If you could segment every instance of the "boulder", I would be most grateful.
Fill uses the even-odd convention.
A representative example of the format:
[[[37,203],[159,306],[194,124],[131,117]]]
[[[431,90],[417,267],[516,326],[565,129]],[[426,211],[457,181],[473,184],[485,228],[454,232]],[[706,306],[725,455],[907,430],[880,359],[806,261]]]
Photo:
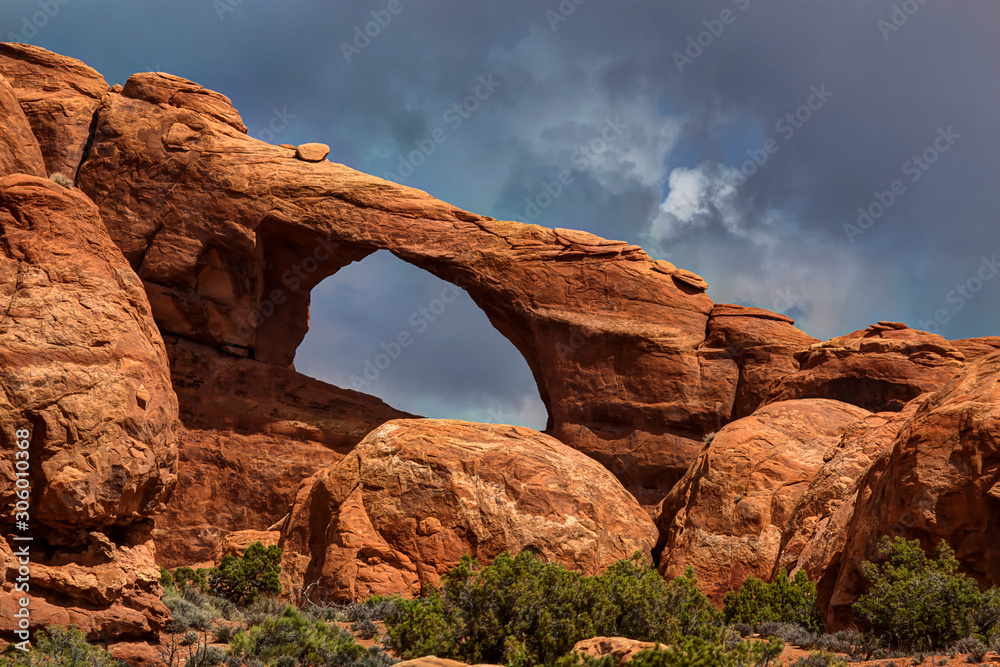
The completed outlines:
[[[783,533],[799,501],[823,465],[825,453],[836,447],[846,429],[870,413],[862,408],[827,399],[804,399],[777,403],[760,408],[751,415],[728,424],[706,445],[683,478],[661,503],[654,518],[660,532],[657,547],[660,573],[669,579],[682,574],[687,566],[694,566],[702,589],[713,601],[719,602],[727,590],[739,587],[748,575],[769,579],[779,556]]]
[[[330,146],[320,143],[306,143],[298,146],[296,150],[296,157],[307,162],[319,162],[327,158],[330,152]]]
[[[621,667],[632,660],[638,652],[657,649],[662,650],[667,647],[654,642],[646,642],[620,637],[603,637],[599,636],[579,641],[575,644],[571,652],[579,656],[587,656],[598,660],[610,656],[614,661],[611,667]]]
[[[27,527],[15,526],[14,511],[0,515],[0,535],[30,535],[32,627],[70,620],[94,636],[142,636],[163,626],[168,612],[159,600],[158,574],[149,537],[149,521],[176,483],[177,402],[171,386],[165,347],[154,322],[140,282],[106,232],[95,205],[84,195],[39,177],[17,174],[0,180],[0,313],[0,506],[13,509],[18,498],[18,472],[27,472],[30,485]],[[13,617],[9,614],[16,569],[6,568],[0,630],[10,630]],[[23,543],[7,540],[2,546],[8,559]]]
[[[889,447],[901,427],[916,411],[916,402],[910,402],[900,413],[886,412],[870,414],[848,426],[837,445],[826,451],[823,456],[824,463],[799,501],[783,531],[779,555],[772,576],[781,568],[791,573],[804,568],[812,581],[817,582],[820,600],[829,600],[837,576],[841,554],[848,537],[847,533],[857,496],[858,486],[874,460]]]
[[[963,570],[985,585],[1000,585],[1000,546],[996,539],[1000,525],[1000,351],[974,360],[940,390],[919,399],[914,416],[902,427],[889,450],[873,464],[861,482],[827,615],[828,624],[838,628],[850,621],[850,606],[865,589],[860,567],[865,560],[875,560],[877,542],[884,535],[918,539],[929,552],[943,539],[954,548]]]
[[[901,323],[880,322],[863,330],[813,345],[795,356],[801,369],[776,381],[767,392],[766,403],[799,398],[826,398],[842,401],[873,411],[899,411],[906,403],[920,395],[940,388],[964,365],[965,357],[954,345],[939,335],[912,329]]]
[[[212,554],[213,561],[218,564],[224,556],[242,556],[244,550],[254,543],[260,542],[266,547],[278,545],[280,540],[280,532],[275,530],[267,531],[247,530],[228,533],[218,544]]]
[[[378,427],[338,464],[324,470],[302,485],[289,518],[281,527],[282,577],[286,592],[308,588],[313,600],[361,600],[373,594],[417,595],[468,554],[486,564],[502,552],[532,551],[542,558],[588,574],[596,574],[618,560],[631,557],[636,551],[648,554],[656,538],[655,528],[644,511],[609,472],[591,459],[547,436],[523,427],[476,424],[451,420],[395,420]]]

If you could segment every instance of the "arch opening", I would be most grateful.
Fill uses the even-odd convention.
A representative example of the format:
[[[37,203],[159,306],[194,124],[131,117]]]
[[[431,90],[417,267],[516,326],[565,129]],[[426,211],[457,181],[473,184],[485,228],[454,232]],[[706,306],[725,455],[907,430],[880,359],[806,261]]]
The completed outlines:
[[[376,396],[395,408],[425,417],[462,419],[475,422],[513,424],[544,431],[549,416],[527,362],[515,346],[498,331],[466,291],[394,256],[384,249],[350,262],[312,288],[308,330],[295,352],[294,366],[299,372],[330,383]]]

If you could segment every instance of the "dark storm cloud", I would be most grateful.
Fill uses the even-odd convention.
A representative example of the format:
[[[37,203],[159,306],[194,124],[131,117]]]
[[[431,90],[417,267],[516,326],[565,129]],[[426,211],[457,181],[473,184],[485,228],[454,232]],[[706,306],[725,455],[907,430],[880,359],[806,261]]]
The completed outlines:
[[[1000,327],[1000,279],[975,280],[1000,248],[996,225],[1000,191],[989,182],[1000,169],[1000,134],[994,128],[1000,93],[1000,49],[994,35],[1000,9],[994,2],[723,0],[702,3],[523,0],[489,3],[400,1],[388,21],[389,1],[238,3],[220,17],[213,2],[136,3],[69,0],[31,42],[83,59],[119,83],[132,71],[157,67],[193,79],[233,97],[253,134],[278,142],[325,141],[333,146],[333,160],[428,191],[454,204],[493,216],[582,229],[644,245],[649,251],[706,276],[715,301],[747,303],[794,314],[807,332],[828,338],[885,318],[939,328],[948,338],[994,334]],[[525,367],[513,378],[502,360],[482,370],[495,384],[476,384],[456,358],[509,360],[504,341],[484,355],[481,313],[456,307],[452,324],[427,333],[439,343],[395,366],[394,391],[454,411],[464,397],[504,404],[535,393]],[[314,300],[313,323],[338,323],[322,355],[307,345],[296,362],[342,376],[428,297],[425,289],[379,295],[381,323],[370,320],[374,285],[414,283],[397,264],[389,263],[369,280],[355,280],[358,303],[348,314],[346,297]],[[14,0],[2,6],[4,34],[38,9],[38,1]],[[855,233],[860,208],[877,213],[883,211]],[[610,123],[625,128],[616,136],[602,135]],[[353,42],[367,28],[377,36]],[[819,104],[816,89],[832,92]],[[495,82],[485,94],[482,78]]]

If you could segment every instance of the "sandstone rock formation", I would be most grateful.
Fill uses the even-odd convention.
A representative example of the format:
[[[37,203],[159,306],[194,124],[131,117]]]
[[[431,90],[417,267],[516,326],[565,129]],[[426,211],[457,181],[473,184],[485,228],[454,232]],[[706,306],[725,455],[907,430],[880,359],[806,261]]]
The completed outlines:
[[[166,341],[183,427],[179,432],[179,477],[176,490],[157,519],[154,534],[158,547],[158,563],[169,568],[210,561],[220,542],[230,531],[265,530],[288,513],[302,480],[335,463],[376,426],[391,419],[410,417],[373,397],[329,385],[286,368],[244,358],[176,336],[167,336]]]
[[[760,309],[726,304],[716,304],[711,312],[705,341],[699,349],[707,356],[712,351],[718,351],[731,358],[739,371],[731,413],[733,419],[751,415],[764,401],[770,384],[800,369],[794,355],[819,341],[794,327],[794,320],[786,316]]]
[[[798,398],[826,398],[843,401],[874,411],[897,411],[913,398],[941,387],[964,365],[965,357],[955,346],[939,335],[912,329],[901,323],[880,322],[863,330],[816,344],[796,355],[801,369],[777,381],[770,389],[766,401],[773,402]]]
[[[916,409],[916,402],[911,402],[899,413],[884,412],[868,415],[848,426],[838,444],[824,453],[824,463],[801,498],[783,530],[779,555],[771,576],[782,568],[791,573],[804,568],[811,580],[817,581],[820,599],[829,600],[836,579],[840,557],[848,536],[848,529],[854,510],[859,483],[875,458],[889,447],[901,427],[912,415]]]
[[[100,100],[110,89],[104,78],[97,72],[80,61],[53,53],[39,47],[26,44],[0,43],[0,71],[13,89],[40,146],[48,173],[60,172],[73,179],[85,154]]]
[[[875,546],[882,534],[917,539],[930,551],[943,538],[954,548],[964,570],[984,584],[1000,585],[1000,549],[995,537],[1000,529],[1000,351],[974,360],[941,389],[920,399],[913,418],[902,427],[890,451],[876,461],[862,479],[827,617],[829,622],[839,626],[847,622],[850,606],[862,590],[861,562],[875,558]]]
[[[654,642],[644,642],[621,637],[599,637],[582,640],[574,645],[571,653],[582,656],[588,656],[592,658],[599,659],[610,656],[615,660],[614,667],[621,667],[632,660],[635,655],[642,651],[666,648]]]
[[[42,177],[46,175],[41,151],[14,93],[6,79],[0,74],[0,177],[12,174],[19,173]]]
[[[395,420],[374,430],[340,463],[317,474],[302,487],[288,520],[282,525],[283,581],[288,591],[310,586],[311,599],[360,600],[372,594],[419,594],[422,585],[437,584],[439,576],[458,563],[466,552],[485,563],[501,553],[530,550],[549,560],[592,575],[637,551],[649,553],[657,534],[647,515],[609,472],[594,461],[550,437],[522,427],[485,425],[449,420]]]
[[[680,575],[688,565],[694,566],[703,591],[718,603],[726,591],[739,586],[748,574],[769,579],[778,558],[784,529],[806,489],[822,466],[825,454],[837,445],[846,428],[869,414],[866,410],[840,402],[823,399],[804,399],[778,403],[759,408],[753,415],[735,421],[724,427],[702,451],[687,473],[660,504],[655,518],[659,531],[660,573],[669,578]]]
[[[17,429],[29,429],[30,520],[34,625],[70,618],[92,633],[141,634],[162,626],[167,612],[158,599],[158,574],[149,537],[148,518],[160,507],[176,480],[176,399],[171,388],[165,349],[140,282],[108,236],[94,204],[83,194],[35,176],[13,175],[0,180],[0,408],[0,506],[14,509],[18,459],[14,436]],[[16,568],[10,569],[12,545],[0,540],[8,559],[1,598],[10,601]],[[13,511],[0,514],[0,535],[14,534]],[[5,601],[0,626],[10,629],[13,618]]]
[[[465,667],[467,663],[462,663],[454,660],[446,659],[431,655],[395,663],[400,667]],[[497,666],[481,663],[470,667],[499,667]]]

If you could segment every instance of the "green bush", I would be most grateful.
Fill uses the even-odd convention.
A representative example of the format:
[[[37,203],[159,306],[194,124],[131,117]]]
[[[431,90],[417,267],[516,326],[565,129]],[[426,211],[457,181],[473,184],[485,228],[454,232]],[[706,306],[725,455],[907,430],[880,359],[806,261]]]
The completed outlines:
[[[884,536],[877,547],[883,559],[879,565],[868,561],[863,564],[863,573],[870,583],[869,589],[853,606],[854,616],[868,627],[868,632],[884,640],[890,647],[908,651],[935,651],[945,649],[958,640],[971,635],[978,635],[984,639],[996,632],[1000,609],[1000,603],[996,589],[982,593],[972,579],[958,571],[959,564],[950,546],[943,540],[938,543],[933,557],[928,558],[917,539],[909,542],[900,536],[891,541]]]
[[[490,566],[482,567],[468,556],[441,579],[441,587],[420,600],[399,600],[385,619],[391,645],[401,657],[410,658],[432,654],[469,663],[495,663],[514,667],[555,664],[577,641],[598,635],[621,636],[667,644],[679,642],[683,637],[698,637],[718,642],[723,632],[721,615],[698,589],[692,571],[666,584],[649,562],[641,563],[638,556],[629,561],[620,561],[598,577],[587,577],[554,564],[547,564],[527,551],[515,557],[501,553]]]
[[[724,598],[724,615],[727,623],[744,623],[755,626],[765,622],[794,623],[802,626],[812,632],[823,632],[822,618],[817,603],[816,583],[810,581],[805,571],[800,569],[791,580],[786,570],[781,569],[772,582],[766,583],[751,575],[746,579],[738,590],[728,592]]]
[[[230,643],[231,654],[248,662],[255,660],[274,666],[280,661],[282,665],[337,665],[341,666],[367,664],[378,660],[377,656],[357,643],[351,634],[320,621],[311,621],[293,606],[287,606],[280,616],[266,618],[261,624],[252,626],[248,631],[239,631]],[[387,664],[387,659],[381,661]]]
[[[13,644],[9,645],[4,655],[0,657],[0,666],[5,667],[118,667],[119,663],[110,653],[99,647],[88,644],[84,633],[74,626],[65,629],[60,626],[53,625],[34,634],[32,648],[26,652],[16,649]]]
[[[213,594],[242,605],[250,604],[263,595],[270,594],[279,594],[281,590],[279,582],[281,549],[276,546],[265,547],[262,543],[257,542],[244,549],[242,557],[227,555],[221,559],[219,566],[209,571],[208,584]]]

